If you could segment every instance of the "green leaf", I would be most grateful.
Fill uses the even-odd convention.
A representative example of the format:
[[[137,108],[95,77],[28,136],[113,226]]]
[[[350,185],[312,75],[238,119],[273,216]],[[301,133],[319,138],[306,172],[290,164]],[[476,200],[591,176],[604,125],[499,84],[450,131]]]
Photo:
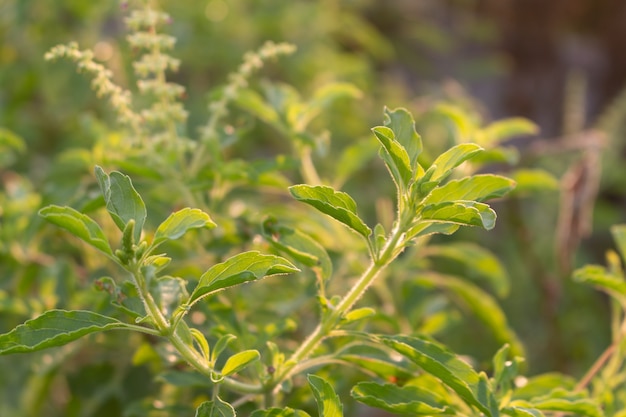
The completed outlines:
[[[626,261],[626,225],[613,225],[610,229],[614,240],[617,246],[619,252],[622,258],[622,260]]]
[[[171,214],[166,220],[159,225],[155,233],[152,245],[154,247],[167,240],[174,240],[179,238],[185,234],[188,230],[195,228],[212,228],[217,225],[211,219],[209,215],[198,209],[184,208]]]
[[[295,410],[288,407],[284,408],[271,408],[264,410],[257,410],[252,413],[249,417],[310,417],[309,414],[301,410]]]
[[[215,344],[212,352],[211,353],[211,363],[215,363],[223,351],[227,348],[229,343],[237,338],[234,334],[224,334],[219,338]]]
[[[457,224],[449,223],[444,223],[436,221],[420,221],[409,229],[406,234],[407,239],[413,239],[421,237],[428,236],[433,234],[437,234],[450,235],[454,233],[461,227]]]
[[[189,306],[206,296],[229,287],[256,280],[269,276],[290,273],[300,271],[295,266],[285,259],[274,255],[264,255],[256,251],[249,251],[234,256],[223,262],[213,266],[201,276],[198,284],[192,293],[188,301]]]
[[[411,163],[407,151],[396,139],[393,131],[387,127],[380,126],[372,129],[372,131],[381,144],[382,148],[380,154],[400,192],[406,191],[413,176],[413,172],[411,168]]]
[[[556,397],[561,393],[566,394],[565,390],[556,390],[538,399],[536,398],[531,401],[532,405],[539,410],[550,411],[572,412],[581,415],[592,417],[604,417],[604,414],[598,405],[594,400],[587,398],[574,398],[564,395],[560,398]]]
[[[451,148],[436,158],[432,165],[436,167],[430,181],[441,181],[447,177],[452,171],[455,168],[467,160],[471,158],[483,150],[480,146],[472,143],[462,143]]]
[[[431,245],[426,252],[427,256],[444,257],[460,263],[463,267],[464,274],[469,278],[487,281],[499,297],[505,297],[509,294],[510,284],[509,277],[505,269],[495,255],[486,249],[479,245],[465,242],[460,242],[443,245]]]
[[[107,255],[112,256],[112,251],[102,229],[96,222],[86,215],[81,213],[70,207],[63,207],[52,205],[41,209],[38,213],[48,221],[66,230],[75,236],[98,249]]]
[[[237,94],[235,101],[238,106],[247,111],[261,120],[273,126],[279,123],[280,118],[277,112],[273,107],[266,103],[261,95],[253,90],[249,89],[240,89]]]
[[[533,408],[518,406],[509,406],[511,407],[506,407],[502,409],[503,413],[513,417],[544,417],[544,414],[539,410]]]
[[[86,335],[107,330],[126,328],[126,324],[116,319],[88,311],[49,310],[37,318],[29,320],[7,333],[0,335],[0,354],[7,354],[38,351],[52,347],[61,346],[78,339]]]
[[[318,269],[322,280],[328,280],[332,274],[332,262],[326,250],[318,242],[308,235],[299,231],[277,223],[276,219],[270,218],[263,222],[263,234],[267,241],[278,250],[289,255],[304,265]]]
[[[143,226],[145,222],[147,214],[145,205],[140,196],[134,188],[129,177],[119,172],[115,171],[108,175],[97,165],[95,171],[96,177],[104,197],[107,209],[119,229],[123,231],[129,220],[133,219],[135,223],[134,236],[135,242],[139,242]]]
[[[421,136],[415,131],[415,122],[412,115],[405,108],[399,108],[392,110],[385,108],[384,112],[385,116],[385,126],[390,128],[393,132],[397,141],[403,146],[407,153],[410,161],[410,167],[415,173],[417,170],[418,158],[423,148]]]
[[[509,174],[511,178],[515,181],[517,185],[514,191],[514,195],[525,195],[543,191],[555,191],[559,189],[559,181],[551,174],[545,170],[537,169],[520,169]]]
[[[469,201],[457,201],[455,202],[447,202],[430,205],[423,208],[421,214],[422,220],[430,220],[469,226],[478,226],[490,231],[495,226],[496,214],[487,204]]]
[[[527,119],[519,117],[515,117],[497,121],[490,124],[480,131],[476,133],[475,138],[476,143],[486,147],[494,146],[506,140],[517,136],[526,135],[533,135],[538,133],[539,129],[537,125],[531,121]]]
[[[423,202],[424,205],[461,200],[481,202],[493,198],[501,197],[511,191],[515,186],[515,182],[508,178],[491,174],[486,174],[463,178],[460,180],[453,180],[440,187],[433,189]]]
[[[339,398],[330,384],[322,378],[315,375],[309,374],[308,377],[308,381],[313,393],[318,406],[319,417],[343,417],[343,412],[342,405]]]
[[[236,415],[234,408],[230,404],[225,402],[216,396],[215,401],[207,401],[201,404],[196,410],[195,417],[235,417]]]
[[[227,376],[239,372],[239,371],[260,358],[260,353],[256,350],[246,350],[237,353],[227,359],[226,362],[221,371],[222,376]]]
[[[391,382],[396,382],[405,381],[413,377],[417,370],[416,366],[403,357],[399,357],[392,358],[386,347],[377,344],[375,345],[365,344],[359,341],[349,345],[343,348],[338,352],[337,357],[342,360],[354,365],[369,373],[373,373],[381,378]]]
[[[538,375],[528,379],[525,385],[516,389],[513,393],[512,399],[517,400],[525,400],[530,401],[534,398],[543,396],[550,392],[561,389],[570,390],[574,390],[578,381],[572,377],[558,373],[553,372]]]
[[[496,402],[485,378],[474,371],[470,366],[440,344],[423,338],[398,335],[396,336],[379,336],[382,342],[414,362],[425,371],[436,377],[458,394],[466,403],[476,407],[490,417],[498,417],[498,410]]]
[[[471,310],[473,314],[487,326],[492,332],[499,345],[506,343],[510,344],[513,355],[524,356],[524,350],[522,345],[514,331],[509,327],[506,316],[492,296],[473,284],[457,277],[434,273],[421,273],[416,279],[417,283],[433,285],[451,293],[463,302],[463,305]]]
[[[359,382],[351,391],[352,398],[369,406],[385,410],[393,413],[415,415],[453,414],[454,410],[445,404],[442,398],[432,392],[413,386],[400,387],[392,384],[380,384],[372,382]]]
[[[299,201],[306,203],[314,207],[323,213],[328,215],[342,223],[363,236],[367,238],[371,233],[371,229],[359,218],[356,212],[356,203],[347,193],[336,191],[332,188],[327,186],[313,186],[303,184],[291,186],[289,190],[293,197]]]
[[[626,306],[626,282],[622,276],[615,275],[602,266],[596,265],[587,265],[574,271],[573,278],[576,281],[585,283],[599,288],[616,298],[622,305]]]

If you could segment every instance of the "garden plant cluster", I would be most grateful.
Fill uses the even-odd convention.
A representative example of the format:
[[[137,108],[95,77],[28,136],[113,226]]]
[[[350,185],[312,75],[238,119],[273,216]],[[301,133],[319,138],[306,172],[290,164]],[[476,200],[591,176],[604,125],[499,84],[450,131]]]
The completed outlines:
[[[2,362],[0,415],[262,417],[405,415],[502,416],[626,416],[625,322],[626,302],[626,225],[610,227],[616,249],[606,253],[606,266],[588,265],[572,271],[563,266],[568,282],[588,294],[601,289],[609,306],[605,351],[578,378],[556,370],[529,375],[526,346],[500,303],[522,292],[491,248],[476,241],[524,240],[523,234],[497,233],[495,211],[531,210],[546,194],[558,195],[559,182],[549,170],[530,166],[508,140],[538,134],[537,125],[520,117],[488,122],[471,99],[458,92],[406,108],[379,106],[378,123],[370,127],[357,109],[367,91],[353,83],[320,77],[313,88],[302,91],[278,78],[282,61],[294,66],[301,52],[291,43],[268,42],[245,54],[223,84],[210,90],[206,117],[189,113],[184,78],[185,62],[175,58],[171,16],[153,0],[122,3],[135,85],[127,90],[98,58],[103,49],[81,49],[76,41],[55,46],[45,54],[45,66],[63,66],[67,60],[89,81],[96,97],[108,106],[101,118],[84,118],[81,134],[93,137],[90,146],[68,146],[54,159],[48,189],[38,190],[17,172],[26,141],[7,129],[0,130],[0,172],[4,180],[0,193],[0,347]],[[217,21],[227,2],[211,0],[205,13]],[[359,34],[370,34],[354,16],[344,16]],[[588,148],[585,157],[598,163],[599,148]],[[354,134],[349,141],[334,140],[347,132]],[[370,39],[373,51],[386,49]]]

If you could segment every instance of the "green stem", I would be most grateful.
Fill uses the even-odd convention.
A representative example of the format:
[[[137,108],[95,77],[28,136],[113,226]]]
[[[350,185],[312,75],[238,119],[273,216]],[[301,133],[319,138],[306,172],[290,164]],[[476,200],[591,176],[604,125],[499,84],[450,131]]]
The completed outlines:
[[[154,299],[148,290],[144,277],[136,264],[128,268],[132,273],[139,292],[139,294],[144,303],[147,313],[153,321],[158,331],[158,334],[168,339],[168,340],[186,362],[202,374],[210,378],[215,372],[203,355],[198,352],[193,346],[183,341],[169,322],[161,312]],[[250,384],[242,382],[226,377],[221,383],[226,387],[234,391],[245,393],[264,393],[264,387],[259,384]],[[142,331],[146,332],[146,330],[142,328]]]
[[[363,273],[357,282],[352,288],[341,300],[330,315],[318,325],[310,335],[285,363],[284,368],[279,372],[274,380],[274,391],[286,379],[293,375],[298,368],[298,364],[309,357],[309,356],[319,344],[324,339],[334,330],[341,319],[349,311],[375,280],[383,269],[396,258],[405,242],[402,239],[407,222],[401,221],[394,229],[378,259],[372,261],[368,267]]]

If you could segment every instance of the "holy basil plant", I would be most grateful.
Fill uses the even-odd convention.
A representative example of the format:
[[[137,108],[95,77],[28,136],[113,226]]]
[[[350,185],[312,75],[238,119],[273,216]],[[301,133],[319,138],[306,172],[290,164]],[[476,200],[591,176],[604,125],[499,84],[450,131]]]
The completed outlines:
[[[356,281],[344,294],[329,294],[328,282],[332,280],[333,263],[326,249],[309,234],[270,218],[263,223],[261,233],[272,253],[248,250],[219,261],[197,276],[185,279],[167,274],[171,258],[159,250],[195,229],[198,237],[217,226],[207,212],[190,206],[175,211],[154,228],[149,229],[147,206],[127,175],[95,168],[95,174],[111,223],[119,229],[119,242],[112,242],[106,230],[91,217],[72,208],[52,205],[39,210],[42,217],[100,252],[124,271],[116,278],[103,278],[98,285],[110,289],[114,311],[109,315],[87,310],[49,310],[0,336],[0,354],[24,353],[62,346],[90,334],[112,330],[137,332],[166,341],[170,350],[196,372],[201,384],[213,391],[211,396],[196,407],[196,417],[235,416],[237,407],[253,402],[252,416],[310,416],[304,403],[281,404],[299,375],[308,374],[307,380],[319,417],[343,416],[343,405],[333,386],[341,377],[336,364],[348,364],[367,375],[350,390],[352,398],[365,405],[404,415],[457,415],[535,417],[554,411],[601,417],[602,411],[583,391],[574,392],[564,387],[542,390],[542,381],[532,381],[522,389],[515,383],[523,359],[511,355],[507,344],[495,355],[492,378],[479,371],[432,338],[418,334],[385,335],[357,330],[352,323],[364,322],[376,314],[375,306],[354,307],[369,287],[406,248],[434,234],[451,234],[463,226],[474,226],[488,230],[494,227],[497,213],[484,201],[503,196],[514,188],[514,181],[500,175],[484,174],[451,178],[456,168],[483,152],[480,146],[467,142],[449,148],[426,166],[421,160],[423,145],[412,116],[406,109],[384,110],[384,124],[371,130],[381,146],[379,153],[396,187],[396,217],[388,231],[381,223],[371,226],[359,215],[356,201],[347,193],[325,185],[292,185],[288,190],[292,197],[337,221],[361,240],[369,258]],[[318,277],[316,298],[322,315],[308,336],[286,344],[268,340],[264,348],[241,341],[233,348],[234,335],[196,326],[189,315],[213,299],[226,300],[236,287],[274,276],[302,273],[297,265],[313,269]],[[331,369],[324,377],[314,374],[321,369]],[[334,349],[319,349],[322,345],[333,342]],[[238,308],[224,302],[221,310]],[[233,353],[223,356],[229,346]],[[165,380],[174,380],[171,373]]]

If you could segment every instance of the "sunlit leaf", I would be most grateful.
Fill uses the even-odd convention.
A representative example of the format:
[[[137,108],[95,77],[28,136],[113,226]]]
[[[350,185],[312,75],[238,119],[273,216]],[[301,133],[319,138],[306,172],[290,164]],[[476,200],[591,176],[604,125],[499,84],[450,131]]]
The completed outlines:
[[[259,360],[260,356],[259,352],[256,350],[246,350],[237,353],[227,359],[226,362],[221,371],[222,375],[225,376],[231,375],[238,372],[247,366],[254,361]]]
[[[380,126],[371,129],[382,146],[380,155],[389,170],[391,175],[400,191],[407,190],[409,183],[412,179],[413,173],[409,156],[405,148],[396,139],[393,131],[387,127]]]
[[[102,230],[98,224],[86,215],[81,213],[70,207],[63,207],[52,205],[39,210],[39,214],[48,221],[66,230],[77,237],[108,255],[112,256],[112,251],[106,238]]]
[[[274,275],[285,274],[300,271],[295,266],[285,259],[274,255],[266,255],[262,254],[257,251],[250,251],[236,255],[221,263],[217,264],[212,267],[201,276],[199,282],[189,298],[188,305],[192,305],[200,299],[208,295],[232,286]]]
[[[432,392],[413,386],[400,387],[392,384],[380,384],[373,382],[359,382],[351,391],[352,397],[361,402],[369,406],[382,409],[392,413],[415,415],[449,414],[453,413],[453,409],[444,403],[443,399]]]
[[[339,398],[330,384],[322,378],[315,375],[308,375],[308,380],[318,406],[319,416],[322,417],[343,417],[343,408]]]
[[[74,311],[58,310],[50,310],[36,318],[29,320],[7,333],[0,335],[0,354],[6,354],[36,351],[52,347],[61,346],[78,339],[86,335],[107,330],[126,328],[126,324],[116,319],[93,312],[78,310]]]
[[[326,186],[313,186],[301,184],[290,187],[289,190],[293,197],[298,200],[308,204],[314,207],[323,213],[330,216],[354,230],[366,238],[371,234],[371,230],[358,216],[356,212],[356,203],[347,193],[336,191],[330,187]]]
[[[174,240],[179,238],[185,234],[190,229],[206,227],[207,228],[212,228],[216,226],[209,215],[198,209],[184,208],[172,214],[159,225],[155,233],[152,245],[154,247],[167,240]]]
[[[481,202],[490,199],[504,196],[515,187],[515,182],[508,178],[491,174],[485,174],[464,178],[460,180],[454,180],[432,190],[424,200],[425,205],[459,200],[476,201]]]
[[[452,171],[455,168],[483,150],[480,146],[472,143],[462,143],[449,149],[435,159],[432,165],[436,166],[435,170],[431,178],[432,181],[441,181],[447,177]]]
[[[406,109],[402,108],[391,110],[385,108],[384,112],[385,116],[385,126],[389,128],[393,131],[396,140],[403,146],[407,153],[410,161],[410,166],[413,171],[417,170],[418,159],[423,147],[421,138],[415,129],[415,122],[412,115]]]
[[[430,205],[423,208],[421,214],[422,220],[435,220],[447,223],[451,223],[469,226],[477,226],[489,230],[495,227],[496,213],[487,204],[469,201],[457,201],[455,202],[447,202]]]
[[[145,204],[133,186],[129,177],[119,172],[115,171],[108,175],[97,165],[95,171],[96,177],[105,200],[106,207],[112,218],[120,230],[124,230],[128,221],[132,219],[135,221],[134,236],[135,243],[139,241],[144,223],[147,215]]]

